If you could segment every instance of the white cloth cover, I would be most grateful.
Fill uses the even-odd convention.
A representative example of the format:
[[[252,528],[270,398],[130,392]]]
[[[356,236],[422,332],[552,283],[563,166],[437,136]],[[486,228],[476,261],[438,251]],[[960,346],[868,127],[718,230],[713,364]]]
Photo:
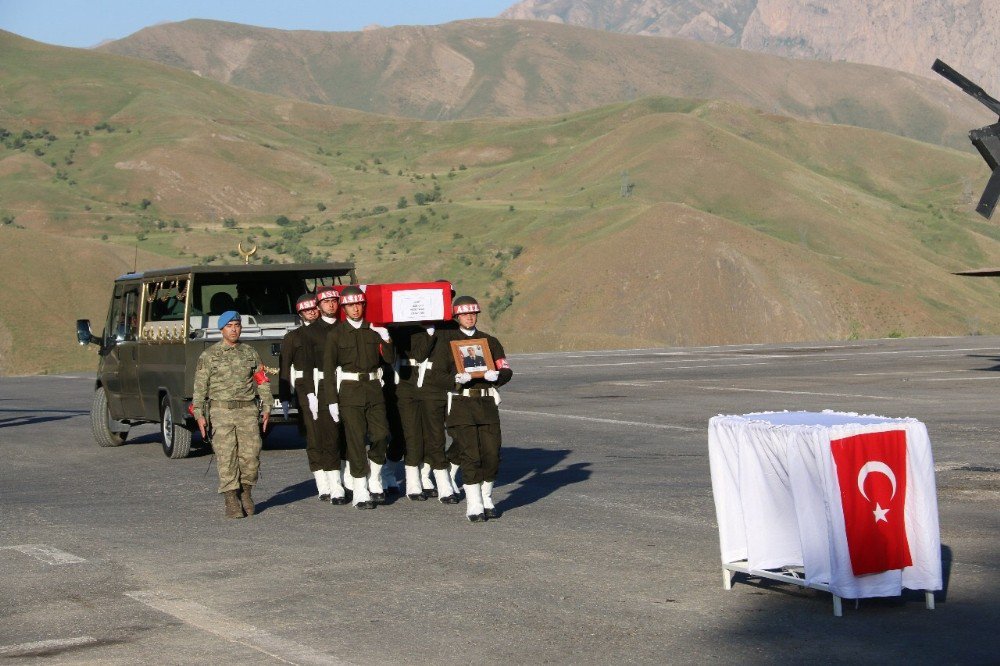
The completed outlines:
[[[423,489],[420,478],[420,473],[417,466],[405,466],[405,473],[406,495],[420,495]]]
[[[492,500],[492,494],[494,486],[494,482],[490,481],[491,482],[484,481],[481,485],[481,493],[484,509],[495,509],[495,506]]]
[[[481,484],[464,485],[466,497],[466,511],[467,517],[484,513],[484,509],[481,491]]]
[[[900,419],[826,411],[822,412],[774,412],[712,417],[708,430],[709,458],[723,564],[746,560],[750,569],[772,569],[788,566],[803,566],[807,583],[827,583],[833,593],[845,599],[900,595],[902,588],[933,591],[942,589],[941,553],[933,459],[925,424],[911,418]],[[906,470],[905,527],[913,566],[856,577],[852,572],[839,482],[830,441],[867,433],[904,429],[906,436]]]
[[[384,493],[382,482],[381,472],[384,466],[370,461],[369,465],[368,488],[371,493],[382,494]]]
[[[345,490],[342,484],[342,474],[340,469],[337,469],[324,472],[327,476],[330,496],[334,499],[341,499],[345,497]]]
[[[435,483],[438,491],[439,499],[444,499],[453,495],[454,494],[449,475],[448,470],[435,470],[433,472]]]
[[[340,465],[341,469],[341,474],[345,491],[353,491],[353,477],[350,472],[350,466],[348,462],[342,460]]]
[[[450,477],[453,490],[456,495],[460,493],[460,487],[457,481],[457,475],[460,469],[460,466],[454,463],[450,463]]]
[[[352,482],[353,498],[352,504],[356,506],[362,502],[367,502],[371,500],[371,496],[368,487],[367,482],[365,478],[353,478]]]
[[[312,472],[317,486],[317,491],[319,496],[330,495],[330,489],[326,471],[318,470]]]

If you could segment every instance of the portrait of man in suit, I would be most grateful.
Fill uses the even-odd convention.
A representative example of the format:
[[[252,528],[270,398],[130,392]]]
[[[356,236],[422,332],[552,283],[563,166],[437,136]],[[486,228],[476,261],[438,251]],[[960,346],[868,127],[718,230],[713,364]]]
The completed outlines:
[[[482,345],[478,344],[461,346],[460,349],[462,356],[462,363],[463,367],[466,372],[483,372],[489,369],[483,353]]]

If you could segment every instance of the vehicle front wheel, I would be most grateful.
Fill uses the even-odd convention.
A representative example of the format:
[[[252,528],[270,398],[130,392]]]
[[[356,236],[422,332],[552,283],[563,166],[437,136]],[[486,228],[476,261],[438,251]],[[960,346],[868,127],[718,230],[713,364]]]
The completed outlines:
[[[95,392],[90,414],[92,433],[98,445],[102,447],[115,447],[124,444],[129,431],[115,432],[110,429],[111,419],[107,401],[107,396],[103,387],[99,387]]]
[[[190,452],[192,437],[192,432],[181,423],[176,422],[172,410],[168,396],[164,396],[161,402],[160,419],[163,452],[169,458],[177,459],[187,457]]]

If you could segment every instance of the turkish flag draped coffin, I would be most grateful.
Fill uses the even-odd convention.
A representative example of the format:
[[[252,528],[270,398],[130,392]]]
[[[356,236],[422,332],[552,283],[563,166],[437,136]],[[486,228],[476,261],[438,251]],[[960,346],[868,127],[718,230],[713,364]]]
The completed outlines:
[[[442,321],[451,319],[451,284],[447,282],[425,282],[421,283],[403,283],[359,285],[365,293],[366,305],[364,319],[375,325],[401,323]],[[339,315],[342,320],[345,316],[342,308]],[[342,290],[343,286],[338,286],[338,292]]]
[[[907,489],[906,462],[907,443],[905,430],[891,431],[866,433],[831,441],[831,449],[836,468],[845,523],[845,529],[853,574],[857,576],[907,567],[913,565],[906,534],[905,500]]]

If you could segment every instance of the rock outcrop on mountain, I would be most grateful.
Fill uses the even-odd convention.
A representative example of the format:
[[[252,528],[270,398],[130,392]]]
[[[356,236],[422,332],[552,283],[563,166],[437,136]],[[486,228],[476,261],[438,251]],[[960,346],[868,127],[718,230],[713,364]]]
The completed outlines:
[[[682,37],[790,57],[871,64],[936,78],[929,66],[937,56],[979,83],[996,96],[1000,96],[1000,4],[994,0],[908,0],[904,2],[887,2],[880,0],[812,0],[800,3],[794,0],[523,0],[501,14],[502,18],[543,20],[631,34]]]

